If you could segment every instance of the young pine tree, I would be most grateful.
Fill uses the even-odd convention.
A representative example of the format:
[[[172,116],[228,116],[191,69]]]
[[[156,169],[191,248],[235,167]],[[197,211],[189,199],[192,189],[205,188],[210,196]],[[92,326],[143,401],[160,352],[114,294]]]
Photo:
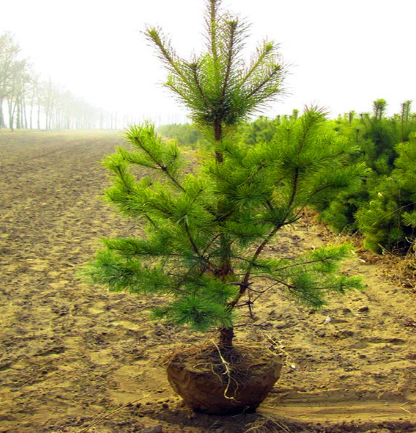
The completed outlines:
[[[206,19],[207,44],[205,52],[189,61],[179,58],[159,29],[149,27],[145,33],[157,50],[169,74],[166,85],[189,110],[191,118],[209,142],[204,155],[195,165],[187,162],[177,144],[163,141],[151,124],[131,127],[126,133],[129,149],[121,147],[103,162],[112,174],[113,186],[106,191],[106,198],[123,214],[138,221],[145,234],[139,237],[108,239],[102,240],[105,248],[99,251],[95,261],[89,265],[89,273],[94,282],[108,286],[113,291],[125,290],[140,295],[165,294],[166,305],[154,311],[154,316],[201,331],[214,327],[219,329],[219,345],[223,348],[231,348],[236,307],[246,304],[251,308],[254,296],[258,296],[257,283],[263,280],[272,288],[281,288],[308,306],[321,307],[328,291],[343,293],[348,289],[361,287],[359,281],[338,272],[340,260],[349,255],[350,247],[345,245],[322,248],[310,251],[296,259],[280,256],[263,258],[265,248],[280,230],[300,219],[305,207],[314,204],[345,187],[360,175],[359,168],[348,166],[348,154],[354,150],[350,142],[339,137],[326,123],[324,113],[316,108],[309,108],[301,117],[283,122],[277,129],[273,140],[252,145],[233,140],[233,131],[238,124],[281,93],[285,69],[273,42],[265,41],[257,49],[249,64],[245,64],[242,57],[247,27],[244,22],[221,11],[220,0],[207,0]]]
[[[416,224],[416,133],[410,133],[409,141],[397,144],[394,148],[398,155],[394,163],[395,167],[389,176],[378,177],[378,183],[370,192],[370,199],[368,203],[360,208],[356,215],[360,230],[365,236],[364,246],[379,253],[384,249],[395,249],[396,251],[407,252],[410,247],[414,245]]]

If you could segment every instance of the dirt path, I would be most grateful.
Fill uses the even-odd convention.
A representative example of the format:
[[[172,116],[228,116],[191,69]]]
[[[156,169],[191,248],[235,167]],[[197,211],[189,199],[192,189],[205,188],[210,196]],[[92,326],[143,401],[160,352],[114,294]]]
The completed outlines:
[[[93,256],[100,238],[138,233],[133,224],[114,216],[111,209],[98,198],[107,184],[105,171],[98,162],[121,141],[117,134],[108,132],[46,133],[0,133],[0,433],[83,432],[107,433],[114,432],[176,433],[183,432],[251,433],[270,432],[416,432],[416,329],[411,325],[416,319],[415,296],[383,280],[380,264],[367,264],[358,257],[345,265],[346,272],[363,275],[368,286],[366,291],[335,299],[324,310],[315,313],[295,306],[279,293],[269,297],[254,311],[258,319],[236,338],[260,341],[282,348],[289,356],[282,378],[257,414],[223,417],[196,415],[184,407],[168,385],[163,368],[164,357],[182,342],[196,344],[208,338],[149,321],[147,311],[149,304],[142,299],[124,294],[111,295],[102,290],[84,285],[75,274],[81,265]],[[324,229],[306,220],[294,230],[284,232],[270,254],[295,251],[324,244],[329,236]]]

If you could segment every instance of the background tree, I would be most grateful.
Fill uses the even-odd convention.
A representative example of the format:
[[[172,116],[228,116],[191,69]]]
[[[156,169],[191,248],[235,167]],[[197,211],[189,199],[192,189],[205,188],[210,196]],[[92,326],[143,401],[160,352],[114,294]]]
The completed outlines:
[[[413,209],[412,191],[408,188],[412,183],[411,168],[413,164],[408,156],[416,131],[416,118],[411,112],[411,101],[405,101],[401,107],[401,111],[390,118],[384,116],[386,100],[380,99],[373,102],[374,114],[363,114],[358,118],[350,120],[340,118],[333,122],[335,129],[341,134],[356,142],[358,150],[352,155],[351,164],[364,163],[367,168],[367,173],[364,181],[354,189],[342,191],[336,199],[323,203],[319,209],[322,219],[338,230],[348,229],[360,231],[365,237],[365,245],[372,250],[379,252],[386,248],[404,251],[412,244],[414,237],[413,229],[407,223],[403,214]],[[405,168],[404,159],[409,168]]]
[[[19,45],[15,43],[14,39],[10,33],[5,33],[0,36],[0,128],[4,127],[6,126],[3,109],[3,103],[5,98],[9,96],[12,91],[12,83],[14,78],[14,74],[16,70],[15,65],[20,49]]]
[[[373,111],[374,117],[376,121],[380,121],[384,116],[387,107],[387,103],[386,100],[382,99],[378,99],[373,102]]]
[[[68,129],[113,128],[121,125],[113,125],[109,115],[102,110],[73,95],[68,91],[57,85],[51,79],[43,82],[34,71],[28,59],[19,58],[20,48],[10,33],[4,33],[0,38],[0,128],[7,127],[11,129],[32,128],[57,129]]]
[[[395,148],[398,156],[394,163],[394,168],[389,176],[380,177],[377,184],[370,192],[370,200],[358,210],[356,217],[359,228],[365,235],[365,245],[372,250],[379,252],[385,249],[392,248],[406,252],[415,242],[416,214],[416,134],[412,133],[407,142],[398,144]]]
[[[180,143],[187,146],[194,147],[198,145],[203,145],[201,142],[202,136],[198,129],[194,125],[190,124],[170,124],[166,125],[162,125],[158,128],[158,132],[168,139],[176,139]]]
[[[276,132],[276,128],[281,124],[280,116],[272,120],[264,116],[261,116],[251,122],[245,122],[239,125],[236,135],[238,139],[247,143],[248,144],[254,144],[258,142],[268,141],[272,140],[273,137]]]

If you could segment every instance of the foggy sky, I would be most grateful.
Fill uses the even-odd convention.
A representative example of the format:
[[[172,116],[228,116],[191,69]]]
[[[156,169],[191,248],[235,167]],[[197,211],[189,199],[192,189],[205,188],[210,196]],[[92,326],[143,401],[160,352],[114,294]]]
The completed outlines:
[[[89,102],[107,110],[135,114],[142,118],[164,123],[185,121],[185,112],[161,85],[166,75],[152,48],[147,43],[142,33],[146,24],[158,25],[171,37],[173,45],[181,55],[188,58],[192,52],[198,52],[203,44],[203,22],[205,0],[0,0],[0,33],[11,31],[22,48],[22,55],[31,59],[35,69],[47,80],[50,76],[54,83],[63,85],[75,95],[83,97]],[[333,117],[354,109],[358,113],[372,110],[372,101],[379,98],[387,99],[389,115],[400,111],[400,104],[408,99],[415,100],[412,111],[416,110],[415,58],[414,47],[416,40],[414,25],[416,0],[223,0],[223,6],[247,19],[251,23],[247,59],[257,43],[266,37],[280,43],[280,51],[289,71],[286,82],[287,94],[264,114],[272,117],[278,114],[289,114],[294,109],[302,109],[304,105],[317,104],[326,108]]]

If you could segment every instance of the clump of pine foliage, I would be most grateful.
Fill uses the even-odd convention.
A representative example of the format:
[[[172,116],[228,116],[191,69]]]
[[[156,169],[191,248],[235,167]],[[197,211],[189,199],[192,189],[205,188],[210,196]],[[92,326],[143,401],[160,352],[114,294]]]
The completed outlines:
[[[296,258],[287,258],[282,254],[265,257],[263,252],[279,231],[299,220],[307,206],[319,204],[358,180],[363,172],[362,166],[349,164],[354,145],[327,124],[324,113],[316,107],[307,108],[301,117],[284,120],[277,128],[272,140],[250,144],[236,139],[234,132],[238,124],[281,93],[285,70],[274,42],[264,41],[247,65],[242,56],[247,26],[243,21],[222,11],[219,0],[207,0],[206,22],[207,44],[205,52],[189,61],[179,58],[159,29],[149,27],[145,33],[157,50],[169,74],[166,85],[189,110],[191,118],[208,144],[197,164],[188,162],[176,141],[165,142],[150,123],[131,127],[125,134],[129,147],[121,147],[103,162],[111,174],[112,186],[106,190],[105,197],[120,213],[136,221],[144,231],[144,236],[103,240],[104,247],[89,266],[89,274],[94,282],[108,286],[111,291],[125,290],[140,296],[164,294],[165,305],[154,310],[154,316],[201,331],[216,327],[220,332],[219,344],[224,348],[232,345],[236,306],[247,304],[250,308],[259,282],[269,283],[267,290],[280,289],[290,294],[296,301],[318,308],[324,304],[326,294],[332,292],[342,293],[361,286],[359,279],[340,274],[340,262],[351,253],[351,247],[345,244],[311,250]]]
[[[415,226],[413,216],[416,209],[414,173],[415,173],[415,152],[416,116],[411,113],[411,101],[404,102],[400,113],[390,117],[384,116],[387,104],[383,98],[373,102],[373,114],[365,113],[356,118],[352,111],[348,117],[338,119],[334,124],[335,129],[343,136],[348,137],[355,142],[357,149],[351,160],[352,164],[363,163],[367,168],[366,176],[361,184],[352,189],[343,190],[334,200],[329,201],[319,208],[322,219],[338,230],[342,230],[346,227],[353,231],[358,229],[364,236],[364,245],[373,251],[392,250],[405,252],[413,245],[415,238]]]
[[[376,252],[391,247],[398,248],[405,251],[414,244],[416,223],[416,134],[409,136],[409,141],[397,144],[394,148],[397,156],[390,174],[378,177],[378,184],[369,191],[369,201],[357,211],[356,216],[360,229],[365,235],[365,245]]]

